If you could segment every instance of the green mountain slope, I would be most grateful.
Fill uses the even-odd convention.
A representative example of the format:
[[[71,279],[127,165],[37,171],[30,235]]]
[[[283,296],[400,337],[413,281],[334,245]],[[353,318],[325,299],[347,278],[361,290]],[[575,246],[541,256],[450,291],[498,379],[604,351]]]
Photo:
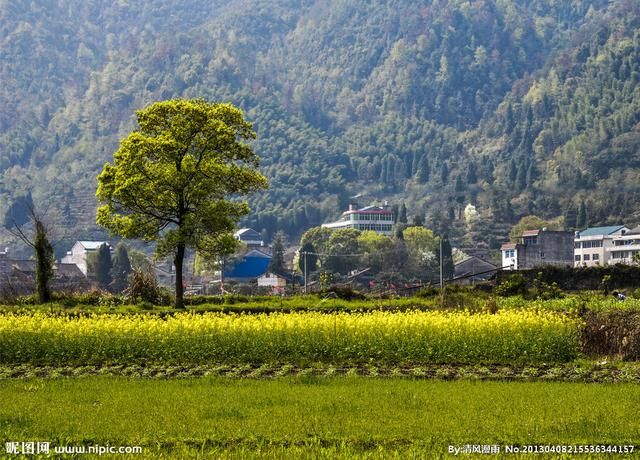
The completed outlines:
[[[82,5],[70,0],[46,0],[37,7],[28,1],[0,2],[0,212],[31,191],[35,203],[48,203],[62,239],[101,235],[94,223],[96,174],[111,157],[120,139],[134,127],[133,111],[152,102],[178,96],[230,101],[242,107],[259,134],[255,146],[271,185],[267,192],[250,198],[253,214],[246,223],[269,235],[281,228],[294,237],[309,227],[337,216],[354,195],[364,204],[373,200],[406,201],[410,214],[424,215],[430,225],[469,243],[490,242],[492,234],[504,234],[504,227],[528,212],[552,219],[585,202],[592,223],[636,219],[639,130],[638,126],[638,22],[640,7],[634,0],[566,0],[400,1],[231,0],[211,2],[157,0],[100,2]],[[475,204],[480,218],[465,220],[463,209],[470,203]]]

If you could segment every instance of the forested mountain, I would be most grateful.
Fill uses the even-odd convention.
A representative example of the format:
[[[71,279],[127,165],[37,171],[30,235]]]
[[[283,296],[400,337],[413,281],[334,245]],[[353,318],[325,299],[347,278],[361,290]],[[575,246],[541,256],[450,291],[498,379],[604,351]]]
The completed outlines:
[[[19,205],[32,199],[57,220],[58,238],[97,237],[101,233],[95,224],[95,177],[134,124],[133,111],[158,100],[182,96],[229,101],[241,107],[259,134],[255,146],[271,189],[249,199],[253,212],[246,223],[269,236],[280,228],[295,238],[307,228],[337,216],[355,195],[363,205],[375,200],[407,204],[409,215],[421,215],[432,229],[449,232],[459,243],[495,243],[493,236],[506,236],[505,227],[527,213],[549,219],[564,216],[568,227],[574,227],[578,207],[586,209],[590,223],[639,223],[640,181],[640,3],[635,0],[384,0],[220,0],[211,2],[163,0],[81,2],[77,0],[0,1],[0,212],[20,218]]]

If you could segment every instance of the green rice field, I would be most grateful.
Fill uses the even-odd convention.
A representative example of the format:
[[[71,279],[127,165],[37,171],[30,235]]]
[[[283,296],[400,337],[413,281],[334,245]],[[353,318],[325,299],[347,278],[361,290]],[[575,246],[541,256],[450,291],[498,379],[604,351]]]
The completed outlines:
[[[504,459],[506,446],[548,445],[583,445],[640,446],[640,418],[636,416],[640,401],[640,386],[631,384],[525,383],[391,379],[352,377],[301,377],[260,380],[213,378],[155,380],[114,377],[91,377],[71,379],[0,380],[0,441],[48,441],[53,446],[109,445],[114,446],[141,446],[144,452],[130,458],[441,458],[449,458],[449,446],[484,445],[499,446]],[[594,454],[577,458],[605,458]]]

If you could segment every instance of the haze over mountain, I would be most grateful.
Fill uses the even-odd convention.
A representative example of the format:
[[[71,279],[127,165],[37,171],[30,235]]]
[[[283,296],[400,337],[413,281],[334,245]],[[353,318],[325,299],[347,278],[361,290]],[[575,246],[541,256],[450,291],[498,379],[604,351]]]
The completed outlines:
[[[409,215],[426,216],[426,226],[449,234],[464,244],[491,243],[522,215],[533,214],[549,219],[566,216],[568,227],[575,226],[575,211],[584,203],[590,223],[640,223],[640,2],[633,0],[455,0],[407,1],[223,0],[210,2],[162,0],[80,2],[76,0],[0,1],[0,212],[16,211],[30,191],[36,205],[48,205],[67,238],[101,236],[95,222],[95,177],[116,150],[119,140],[135,127],[133,111],[156,101],[176,97],[199,97],[238,104],[259,133],[255,146],[271,189],[249,200],[253,212],[246,223],[269,236],[280,228],[294,238],[309,227],[338,216],[355,195],[362,205],[376,200],[407,204]],[[479,215],[472,219],[462,211],[471,202]]]

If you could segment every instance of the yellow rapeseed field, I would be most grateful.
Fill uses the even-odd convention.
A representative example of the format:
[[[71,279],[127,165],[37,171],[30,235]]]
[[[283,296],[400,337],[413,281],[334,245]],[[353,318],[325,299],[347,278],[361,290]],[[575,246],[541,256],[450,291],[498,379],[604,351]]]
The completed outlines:
[[[9,313],[0,315],[0,364],[25,363],[47,365],[85,365],[146,363],[179,365],[213,363],[229,364],[287,363],[299,365],[318,363],[510,363],[517,364],[562,362],[574,359],[578,353],[580,321],[576,318],[548,311],[530,310],[502,310],[495,314],[483,313],[430,311],[346,313],[303,312],[247,315],[212,313],[201,314],[183,313],[163,318],[152,315],[115,315],[101,314],[78,316],[57,315],[44,313]]]

